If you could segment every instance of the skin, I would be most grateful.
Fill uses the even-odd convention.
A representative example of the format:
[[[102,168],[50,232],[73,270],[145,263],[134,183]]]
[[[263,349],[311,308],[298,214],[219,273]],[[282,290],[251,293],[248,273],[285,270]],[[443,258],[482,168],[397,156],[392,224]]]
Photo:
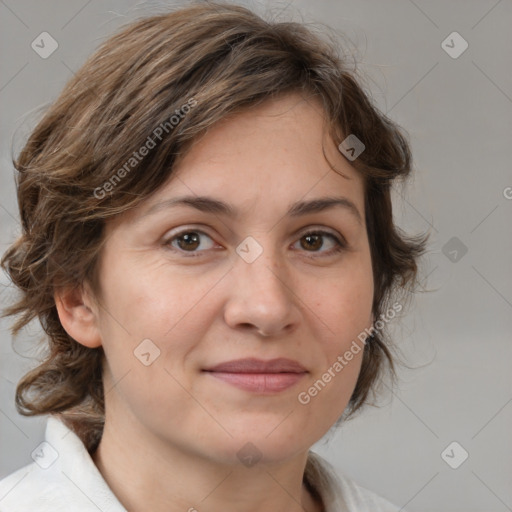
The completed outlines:
[[[108,222],[99,267],[100,295],[95,296],[89,287],[57,292],[56,301],[62,325],[73,338],[87,347],[103,346],[105,354],[106,417],[104,435],[92,459],[122,504],[131,511],[235,510],[239,512],[322,510],[301,484],[308,451],[333,425],[345,409],[356,384],[362,357],[362,350],[306,406],[298,402],[298,394],[308,389],[373,321],[371,307],[374,288],[369,244],[365,225],[363,180],[326,134],[320,104],[291,93],[216,124],[182,158],[168,182],[136,208]],[[285,357],[299,361],[309,371],[298,384],[271,396],[239,389],[202,371],[208,366],[243,357],[266,359]],[[218,198],[241,211],[238,218],[203,212],[186,205],[163,208],[150,215],[144,215],[154,204],[185,194]],[[286,215],[292,203],[326,196],[343,196],[354,203],[362,220],[340,207],[296,217]],[[264,251],[254,262],[248,264],[235,250],[248,235],[254,238]],[[143,339],[151,339],[161,354],[147,367],[133,353]],[[236,453],[250,441],[262,458],[251,468],[241,463]],[[348,247],[334,254],[335,242],[328,235],[309,242],[304,233],[321,229],[345,239]],[[175,234],[202,231],[192,250]],[[329,160],[343,176],[332,170],[322,154],[322,143]]]

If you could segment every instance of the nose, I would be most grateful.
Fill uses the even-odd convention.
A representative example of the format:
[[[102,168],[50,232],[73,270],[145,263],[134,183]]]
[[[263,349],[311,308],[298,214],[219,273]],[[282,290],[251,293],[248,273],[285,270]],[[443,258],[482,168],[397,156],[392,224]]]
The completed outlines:
[[[301,301],[294,291],[294,287],[289,273],[274,254],[264,251],[256,260],[250,263],[241,258],[236,259],[231,275],[232,283],[224,312],[225,321],[232,328],[238,330],[254,331],[262,336],[277,337],[288,334],[297,328],[301,317],[300,308]]]

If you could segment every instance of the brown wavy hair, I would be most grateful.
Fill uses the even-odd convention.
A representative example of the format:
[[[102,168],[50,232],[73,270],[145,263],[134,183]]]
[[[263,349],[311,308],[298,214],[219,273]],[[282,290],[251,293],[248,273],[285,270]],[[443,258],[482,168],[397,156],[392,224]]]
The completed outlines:
[[[403,303],[417,284],[417,261],[424,251],[428,235],[409,237],[394,225],[390,192],[393,181],[403,181],[411,172],[411,151],[402,129],[379,111],[358,82],[358,76],[325,33],[294,22],[269,21],[240,6],[210,3],[190,6],[171,12],[143,18],[127,25],[100,46],[72,78],[32,132],[14,163],[22,233],[3,255],[1,265],[21,293],[20,298],[2,314],[19,316],[11,328],[13,336],[37,316],[47,336],[43,337],[48,350],[40,364],[21,379],[16,388],[16,407],[22,415],[59,414],[92,451],[102,436],[105,409],[102,376],[103,348],[87,348],[69,336],[60,322],[54,298],[57,287],[89,285],[98,292],[96,265],[104,240],[105,221],[132,208],[156,191],[172,175],[174,164],[197,137],[226,117],[292,91],[317,98],[323,107],[330,134],[337,145],[349,134],[355,134],[367,148],[351,165],[364,177],[366,226],[370,244],[374,282],[373,313],[378,319],[398,296]],[[383,374],[395,376],[391,340],[384,329],[374,332],[370,342],[365,345],[361,371],[346,412],[351,415],[368,401]],[[156,145],[142,160],[111,187],[104,186],[149,139]],[[160,141],[155,137],[154,128],[169,121],[170,116],[193,98],[196,104]]]

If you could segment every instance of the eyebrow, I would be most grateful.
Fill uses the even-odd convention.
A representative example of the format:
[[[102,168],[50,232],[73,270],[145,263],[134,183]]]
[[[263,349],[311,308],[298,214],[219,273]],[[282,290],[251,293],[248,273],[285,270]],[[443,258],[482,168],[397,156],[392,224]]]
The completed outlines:
[[[151,206],[147,211],[143,213],[140,219],[144,218],[162,210],[176,206],[186,206],[194,208],[202,212],[215,214],[233,218],[238,218],[240,214],[237,209],[220,200],[205,196],[183,196],[165,200]],[[362,226],[363,223],[362,216],[354,203],[346,197],[322,197],[307,201],[300,201],[293,203],[287,211],[287,215],[291,217],[297,217],[309,214],[318,213],[337,207],[341,207],[351,214]]]

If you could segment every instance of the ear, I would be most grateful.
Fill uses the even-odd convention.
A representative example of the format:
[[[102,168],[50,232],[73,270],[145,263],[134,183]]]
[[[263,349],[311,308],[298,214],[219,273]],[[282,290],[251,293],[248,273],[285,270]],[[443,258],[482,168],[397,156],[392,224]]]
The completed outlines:
[[[95,303],[91,300],[91,296],[86,291],[83,287],[68,288],[60,288],[55,292],[54,297],[60,321],[63,327],[72,338],[84,346],[91,348],[96,348],[102,345],[100,333],[98,326],[98,310]]]

